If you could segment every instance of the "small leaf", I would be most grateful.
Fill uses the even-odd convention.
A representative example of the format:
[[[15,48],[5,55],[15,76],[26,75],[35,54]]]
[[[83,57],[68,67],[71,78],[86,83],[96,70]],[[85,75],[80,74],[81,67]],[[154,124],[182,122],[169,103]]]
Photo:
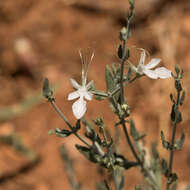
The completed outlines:
[[[94,97],[95,99],[100,101],[106,99],[108,97],[107,93],[106,93],[103,91],[95,90],[93,94],[94,94]]]
[[[83,155],[89,160],[91,159],[91,152],[89,148],[76,144],[75,146],[79,152]]]
[[[180,70],[178,65],[176,63],[175,67],[175,71],[177,75],[179,74]]]
[[[172,106],[171,114],[170,115],[171,121],[173,121],[174,123],[175,119],[175,115],[176,117],[175,110],[175,102]]]
[[[99,127],[99,132],[103,134],[104,133],[104,129],[105,127],[103,119],[100,117],[99,117],[96,119],[92,121]]]
[[[51,135],[55,133],[56,132],[52,129],[48,131],[48,135]]]
[[[184,143],[185,137],[185,132],[182,132],[181,137],[181,138],[177,140],[174,146],[175,150],[177,150],[181,149]]]
[[[180,99],[180,105],[183,105],[185,98],[185,92],[184,90]]]
[[[184,75],[184,71],[185,70],[181,69],[180,78],[182,79]]]
[[[170,99],[174,104],[175,102],[175,101],[173,97],[173,94],[170,94]]]
[[[142,134],[141,134],[138,136],[139,137],[134,140],[138,141],[142,139],[148,135],[144,133]]]
[[[133,72],[132,71],[131,67],[129,67],[127,74],[125,77],[125,80],[129,81],[131,77]]]
[[[163,147],[167,150],[171,148],[170,143],[169,142],[165,140],[165,137],[163,131],[161,131],[161,139]]]
[[[112,92],[114,90],[115,86],[115,84],[113,74],[108,66],[107,65],[105,71],[105,75],[107,90],[108,92]]]
[[[175,87],[178,92],[182,91],[182,87],[180,81],[181,80],[175,80]]]
[[[161,163],[162,171],[167,178],[169,174],[169,168],[167,160],[163,159],[162,159]]]
[[[104,122],[102,118],[100,117],[99,117],[94,120],[92,121],[98,126],[103,126],[104,128]]]
[[[56,136],[64,138],[70,136],[72,133],[73,132],[68,130],[56,128],[55,131]]]
[[[146,134],[139,134],[139,133],[136,128],[135,125],[134,121],[131,119],[130,122],[130,131],[131,135],[135,141],[139,141],[140,140],[146,136]]]
[[[111,66],[114,77],[115,76],[117,72],[117,68],[116,63],[113,63]]]
[[[114,153],[115,161],[115,165],[117,165],[126,169],[126,170],[131,168],[132,167],[138,166],[140,164],[137,162],[127,160],[123,155],[122,155]]]
[[[97,90],[94,84],[93,84],[91,88],[91,90],[93,94],[95,99],[98,100],[103,100],[108,97],[108,94],[103,91],[101,91]]]
[[[127,47],[126,52],[125,60],[129,59],[130,55],[130,51]],[[129,35],[128,39],[130,37]]]
[[[101,161],[101,156],[100,156],[94,152],[90,149],[84,146],[83,146],[76,144],[75,146],[80,153],[84,156],[85,156],[85,158],[92,162],[97,163],[100,159]]]
[[[50,88],[49,83],[48,77],[47,79],[46,77],[43,84],[43,96],[48,99],[52,98],[53,92]]]
[[[130,131],[131,135],[135,141],[139,136],[139,134],[137,130],[136,129],[134,121],[131,119],[130,122]]]
[[[182,120],[182,114],[181,113],[177,108],[176,113],[176,123],[180,123]]]
[[[123,55],[123,50],[121,45],[119,45],[118,52],[118,56],[121,60]]]
[[[90,125],[86,125],[86,131],[85,136],[93,142],[96,141],[100,144],[102,144],[102,142],[99,136],[95,131]]]

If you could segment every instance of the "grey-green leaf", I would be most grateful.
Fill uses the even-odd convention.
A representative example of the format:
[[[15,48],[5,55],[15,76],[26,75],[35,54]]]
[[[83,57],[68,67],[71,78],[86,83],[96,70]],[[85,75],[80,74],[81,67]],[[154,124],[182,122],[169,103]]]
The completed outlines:
[[[175,149],[177,150],[181,149],[184,143],[185,139],[185,132],[182,132],[181,137],[180,139],[176,140],[176,142],[174,146]]]
[[[115,87],[115,83],[113,73],[112,72],[108,66],[106,66],[105,73],[106,84],[107,90],[108,92],[112,92],[113,91]]]
[[[43,85],[43,96],[48,99],[52,97],[53,93],[53,92],[50,88],[49,82],[48,78],[45,78]]]
[[[163,147],[167,150],[170,149],[170,143],[169,142],[165,140],[165,137],[163,131],[161,131],[161,139]]]
[[[184,90],[180,99],[180,105],[183,105],[185,98],[185,92]]]
[[[139,136],[139,135],[136,129],[134,121],[131,119],[130,122],[130,131],[131,135],[133,138],[134,139],[138,138]]]

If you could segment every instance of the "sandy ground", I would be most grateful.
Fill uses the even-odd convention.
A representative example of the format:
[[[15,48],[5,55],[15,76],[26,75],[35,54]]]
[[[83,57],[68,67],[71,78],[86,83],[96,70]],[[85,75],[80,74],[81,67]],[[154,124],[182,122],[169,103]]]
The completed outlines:
[[[0,1],[0,110],[0,135],[6,135],[14,133],[20,136],[26,146],[33,150],[39,158],[37,162],[33,164],[24,156],[5,144],[0,143],[0,190],[56,190],[71,189],[64,166],[64,161],[60,158],[59,147],[64,144],[74,162],[74,167],[76,175],[83,184],[83,190],[95,189],[95,182],[99,181],[96,165],[88,161],[77,152],[74,146],[78,141],[72,136],[66,139],[62,139],[54,136],[48,136],[48,131],[57,127],[66,128],[64,123],[45,100],[37,95],[34,99],[35,103],[21,110],[20,103],[27,98],[31,99],[37,93],[41,92],[44,77],[48,77],[52,84],[58,85],[55,95],[57,103],[70,121],[74,124],[75,120],[71,110],[72,102],[67,102],[67,94],[73,90],[68,80],[72,77],[80,81],[81,64],[78,52],[80,48],[94,48],[95,56],[89,71],[89,80],[93,79],[97,88],[101,90],[105,89],[104,74],[106,64],[110,65],[114,62],[119,62],[117,55],[117,48],[119,44],[118,33],[124,22],[125,11],[129,5],[122,0],[117,3],[113,0],[92,2],[88,0],[79,1],[71,0],[59,0],[51,1],[41,0],[37,1],[31,0],[18,0],[14,2],[10,0]],[[178,64],[185,69],[185,76],[183,82],[184,88],[187,93],[187,99],[182,109],[183,115],[183,121],[178,130],[178,136],[185,128],[187,136],[183,149],[175,153],[174,168],[179,173],[179,190],[183,189],[190,181],[189,171],[190,167],[189,114],[189,108],[190,52],[190,5],[189,1],[149,1],[146,5],[144,0],[137,2],[136,11],[136,16],[132,25],[132,37],[127,44],[131,50],[131,61],[138,64],[139,52],[133,46],[147,49],[152,57],[161,57],[162,65],[174,71],[174,64]],[[171,130],[170,116],[171,103],[169,99],[169,93],[174,92],[173,79],[155,81],[145,77],[126,88],[127,99],[131,107],[131,116],[134,120],[139,130],[148,134],[145,145],[149,146],[152,141],[160,140],[160,130],[164,130],[168,137]],[[113,132],[113,122],[118,121],[110,109],[107,101],[99,102],[95,100],[89,102],[86,118],[91,120],[99,116],[103,116],[107,127]],[[126,184],[125,189],[134,189],[134,184],[140,184],[142,176],[136,167],[126,172]],[[125,142],[124,136],[120,138],[120,150],[131,159],[133,158]],[[10,107],[15,111],[3,116],[5,108]],[[168,156],[159,143],[158,147],[162,156]]]

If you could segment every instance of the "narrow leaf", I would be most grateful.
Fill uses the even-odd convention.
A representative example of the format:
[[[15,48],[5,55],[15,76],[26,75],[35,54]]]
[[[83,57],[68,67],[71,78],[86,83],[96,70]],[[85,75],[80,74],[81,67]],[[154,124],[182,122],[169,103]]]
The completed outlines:
[[[181,149],[184,143],[185,139],[185,132],[182,132],[181,137],[181,138],[177,140],[174,146],[175,149],[177,150]]]
[[[131,135],[133,138],[135,140],[139,138],[139,134],[135,126],[135,124],[133,120],[131,118],[130,123],[130,131]]]
[[[163,131],[161,131],[161,139],[163,147],[167,150],[170,149],[170,143],[169,142],[165,140],[165,137]]]
[[[180,105],[183,105],[185,98],[185,92],[184,90],[180,99]]]
[[[177,75],[179,74],[180,70],[178,65],[176,63],[175,67],[175,71]]]
[[[123,46],[119,45],[118,52],[118,56],[121,60],[122,59],[123,53],[122,47]]]
[[[45,78],[43,85],[43,96],[48,99],[51,98],[52,94],[53,96],[53,91],[50,89],[49,82],[48,78]]]
[[[106,84],[107,90],[108,92],[112,92],[114,90],[115,86],[115,84],[113,74],[108,66],[106,66],[105,73]]]

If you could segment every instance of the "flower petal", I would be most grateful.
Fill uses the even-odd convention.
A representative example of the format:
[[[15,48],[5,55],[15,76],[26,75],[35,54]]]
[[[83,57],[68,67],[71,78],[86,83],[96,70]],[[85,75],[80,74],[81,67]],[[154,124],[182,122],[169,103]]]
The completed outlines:
[[[69,93],[68,98],[68,100],[72,100],[78,98],[79,96],[79,95],[78,91],[73,91],[75,92]]]
[[[85,101],[81,98],[79,99],[75,102],[73,103],[72,108],[73,113],[76,118],[78,119],[82,118],[85,113],[87,108],[86,107],[86,101]]]
[[[155,59],[151,59],[151,61],[145,66],[147,69],[151,69],[155,67],[157,65],[158,65],[161,60],[157,58],[153,58]]]
[[[88,90],[92,87],[93,83],[93,80],[92,80],[86,85],[86,89]]]
[[[159,78],[158,77],[157,71],[156,73],[155,70],[144,69],[143,72],[143,73],[149,77],[150,78],[155,79]]]
[[[141,56],[139,62],[138,67],[142,65],[144,65],[145,60],[146,56],[145,50],[143,50],[141,54]]]
[[[87,100],[91,101],[92,99],[92,94],[89,92],[85,92],[84,96]]]
[[[155,68],[155,72],[156,72],[158,77],[162,79],[168,78],[172,77],[171,73],[172,72],[164,67],[160,67],[156,69]]]
[[[72,85],[75,89],[79,89],[81,87],[75,80],[71,78],[70,81]]]

